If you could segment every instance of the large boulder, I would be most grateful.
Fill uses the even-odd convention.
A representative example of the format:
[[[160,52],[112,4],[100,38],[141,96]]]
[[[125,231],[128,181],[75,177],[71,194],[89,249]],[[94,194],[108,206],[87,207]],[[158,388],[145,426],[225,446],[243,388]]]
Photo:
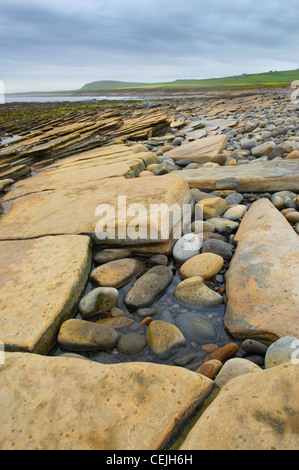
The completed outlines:
[[[173,440],[186,424],[192,415],[211,392],[213,387],[213,381],[182,368],[146,363],[111,364],[105,365],[77,358],[49,357],[23,353],[6,353],[5,365],[0,365],[0,410],[2,421],[0,432],[0,445],[2,450],[148,450],[167,449]]]
[[[181,446],[180,450],[299,450],[298,433],[299,396],[298,391],[299,370],[298,365],[287,363],[271,369],[243,375],[232,380],[227,383],[214,401],[202,415]]]
[[[226,294],[228,301],[224,319],[225,326],[235,338],[259,338],[272,342],[283,336],[292,336],[299,337],[299,297],[297,293],[297,281],[299,273],[299,238],[285,218],[272,204],[268,199],[260,199],[252,205],[250,209],[244,217],[235,238],[237,248],[226,275]]]

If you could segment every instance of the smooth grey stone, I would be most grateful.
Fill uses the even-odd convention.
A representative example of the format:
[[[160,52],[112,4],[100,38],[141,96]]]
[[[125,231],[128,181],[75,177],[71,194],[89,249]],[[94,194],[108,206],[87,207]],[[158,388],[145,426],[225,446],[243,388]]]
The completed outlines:
[[[188,165],[192,164],[193,162],[192,160],[188,159],[180,159],[175,162],[176,164],[177,165],[181,167],[186,167]]]
[[[128,333],[130,334],[123,335],[119,340],[117,345],[117,349],[123,354],[125,355],[129,355],[129,356],[138,354],[144,350],[147,346],[147,341],[145,337],[135,333]]]
[[[271,160],[275,159],[276,158],[283,157],[286,153],[285,149],[283,147],[277,146],[272,150],[268,156],[268,159]]]
[[[268,369],[279,365],[283,363],[289,362],[293,359],[297,361],[299,358],[299,339],[295,337],[290,336],[286,336],[281,338],[275,342],[271,344],[267,350],[265,358],[265,365],[266,369]]]
[[[281,198],[285,201],[290,199],[292,200],[296,198],[298,196],[294,192],[286,190],[284,191],[280,191],[273,194],[273,196],[276,196]]]
[[[124,304],[134,309],[145,308],[150,307],[164,292],[172,281],[173,279],[173,272],[169,267],[163,266],[155,266],[138,279],[131,289],[124,295]]]
[[[186,367],[186,369],[193,371],[196,371],[204,362],[205,359],[207,355],[208,354],[203,351],[199,353],[198,354],[198,358],[190,364],[189,363]]]
[[[110,312],[112,308],[118,306],[119,297],[118,290],[114,288],[108,287],[101,287],[94,289],[85,296],[81,300],[79,304],[79,310],[81,314],[82,318],[87,319],[92,317],[101,313]]]
[[[244,199],[243,195],[239,193],[234,193],[236,194],[232,194],[226,197],[225,200],[226,201],[228,205],[236,205],[242,203]]]
[[[177,263],[182,264],[194,256],[199,254],[202,242],[198,236],[192,232],[188,234],[184,235],[178,240],[174,246],[172,255]]]
[[[159,320],[175,325],[176,323],[170,311],[166,309],[164,309],[160,315],[159,318]]]
[[[259,366],[263,366],[265,361],[263,356],[257,355],[252,355],[243,357],[245,359]]]
[[[182,142],[182,139],[180,138],[175,138],[171,143],[171,145],[176,146],[181,146]]]
[[[223,259],[227,260],[231,260],[231,259],[233,255],[233,250],[230,244],[227,243],[221,240],[215,239],[209,239],[204,242],[202,248],[202,253],[213,253],[218,255],[222,257]]]
[[[152,173],[156,176],[163,175],[169,173],[169,169],[167,165],[164,160],[164,162],[160,164],[153,168]]]
[[[193,353],[186,355],[177,357],[172,360],[172,362],[176,365],[181,367],[185,367],[192,362],[196,360],[200,360],[201,359],[201,355],[197,353]]]
[[[209,341],[213,341],[218,337],[217,331],[215,327],[211,321],[204,317],[200,315],[193,313],[188,313],[179,315],[176,321],[178,327],[186,337],[194,341],[198,341],[202,342]]]
[[[137,316],[141,318],[152,317],[156,316],[159,314],[159,310],[158,307],[154,306],[154,307],[138,309],[136,312]]]
[[[169,262],[168,258],[167,256],[162,254],[157,254],[159,255],[155,255],[148,259],[147,264],[148,266],[152,267],[160,265],[167,266]]]
[[[184,169],[185,170],[197,169],[198,168],[198,164],[196,163],[191,163],[187,165]]]
[[[284,208],[291,208],[298,209],[297,204],[293,201],[290,199],[286,199],[285,202],[284,206],[286,207]]]
[[[268,348],[268,346],[258,341],[250,339],[246,339],[242,344],[242,349],[248,353],[260,355],[265,355]]]

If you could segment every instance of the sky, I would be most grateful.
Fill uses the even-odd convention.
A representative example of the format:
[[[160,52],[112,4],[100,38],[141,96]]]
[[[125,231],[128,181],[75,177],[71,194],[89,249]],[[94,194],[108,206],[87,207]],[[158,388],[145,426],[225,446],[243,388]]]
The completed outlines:
[[[245,73],[266,72],[270,70],[289,70],[299,68],[299,0],[108,0],[0,0],[0,80],[4,83],[6,92],[71,90],[81,88],[84,84],[99,80],[115,80],[154,83],[172,81],[178,79],[195,79],[230,76]]]

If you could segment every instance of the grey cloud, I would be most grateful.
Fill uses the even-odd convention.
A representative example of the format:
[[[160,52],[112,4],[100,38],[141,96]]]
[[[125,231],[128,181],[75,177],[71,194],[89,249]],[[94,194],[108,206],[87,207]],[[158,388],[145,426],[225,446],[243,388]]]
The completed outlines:
[[[250,72],[261,71],[263,66],[273,68],[280,64],[297,68],[299,63],[298,42],[299,34],[296,22],[299,15],[299,3],[293,0],[267,0],[263,2],[255,0],[206,1],[192,0],[142,0],[84,0],[39,1],[35,0],[2,0],[0,20],[0,37],[1,69],[0,78],[16,86],[17,82],[29,89],[31,82],[34,89],[39,83],[50,90],[54,75],[58,84],[61,79],[62,88],[76,81],[86,82],[101,79],[118,79],[143,81],[168,80],[172,79],[228,75],[246,71],[246,66]]]

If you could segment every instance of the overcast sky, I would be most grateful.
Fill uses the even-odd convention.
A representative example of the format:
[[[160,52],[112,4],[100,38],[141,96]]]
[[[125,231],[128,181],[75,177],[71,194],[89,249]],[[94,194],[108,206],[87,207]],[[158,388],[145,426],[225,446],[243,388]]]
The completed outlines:
[[[299,69],[299,0],[78,0],[0,0],[0,79],[4,82],[7,92],[40,90],[44,91],[77,89],[89,82],[108,79],[115,80],[149,82],[171,81],[180,78],[205,78],[278,70]]]

